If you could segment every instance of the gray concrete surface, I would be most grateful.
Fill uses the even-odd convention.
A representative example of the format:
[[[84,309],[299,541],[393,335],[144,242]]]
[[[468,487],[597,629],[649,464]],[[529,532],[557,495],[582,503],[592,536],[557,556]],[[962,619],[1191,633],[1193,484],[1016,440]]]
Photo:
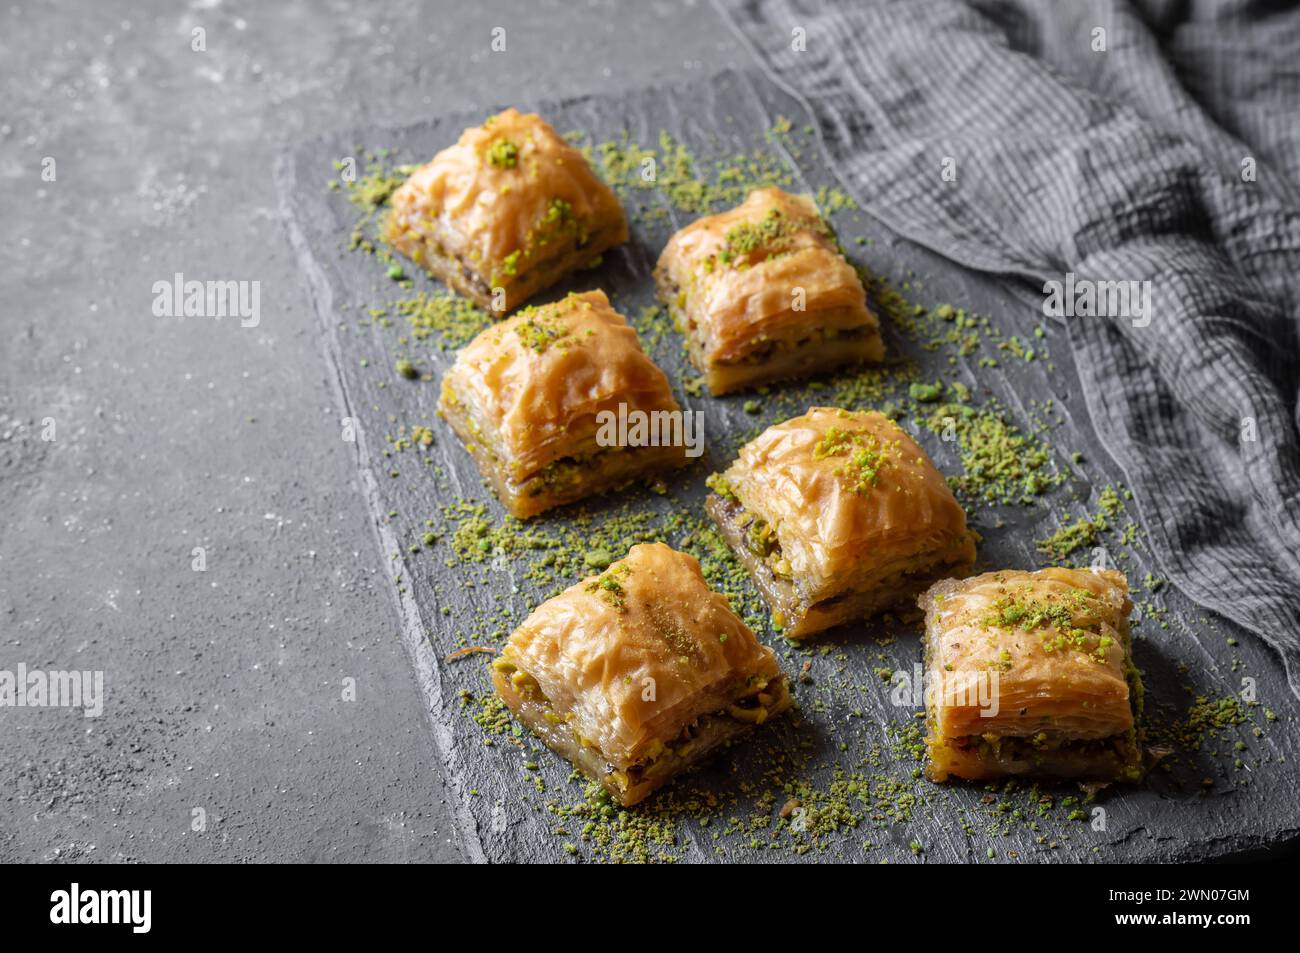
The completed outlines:
[[[417,10],[382,2],[96,2],[14,3],[0,11],[0,623],[0,668],[103,670],[106,710],[97,720],[65,708],[0,708],[0,861],[417,861],[458,859],[421,701],[397,634],[396,610],[327,383],[318,327],[277,215],[271,167],[284,148],[316,131],[411,121],[454,109],[652,84],[748,61],[728,30],[705,3],[429,3]],[[154,317],[152,285],[179,271],[192,278],[261,281],[261,324],[242,328],[236,319]],[[492,27],[507,27],[506,53],[489,53]],[[192,50],[193,29],[205,30],[206,51]],[[205,551],[206,571],[192,569],[194,547]],[[42,180],[44,158],[54,158],[55,181]],[[342,699],[347,678],[356,679],[356,701]]]

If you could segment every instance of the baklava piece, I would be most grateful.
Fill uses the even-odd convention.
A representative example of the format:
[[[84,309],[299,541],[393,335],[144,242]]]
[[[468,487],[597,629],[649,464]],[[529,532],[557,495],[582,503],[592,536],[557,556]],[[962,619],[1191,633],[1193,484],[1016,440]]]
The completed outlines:
[[[1125,577],[1118,572],[1052,568],[1035,572],[1005,571],[938,583],[918,600],[926,615],[925,643],[928,775],[934,782],[954,778],[981,780],[1014,777],[1062,778],[1087,782],[1140,781],[1145,770],[1138,728],[1142,695],[1140,676],[1132,662],[1128,616],[1132,608]]]
[[[630,806],[734,739],[791,706],[787,682],[773,654],[731,610],[725,597],[708,588],[695,558],[659,543],[634,546],[625,558],[539,606],[511,636],[491,670],[495,689],[514,715],[554,751],[607,790],[621,804]]]
[[[706,509],[755,582],[771,610],[774,622],[788,638],[800,639],[842,623],[866,617],[915,596],[936,580],[968,571],[976,552],[963,512],[944,479],[912,437],[880,413],[814,407],[804,415],[769,428],[740,450],[737,460],[723,473],[710,476]]]
[[[575,270],[594,264],[604,251],[628,240],[625,213],[612,191],[596,177],[583,155],[538,116],[507,109],[462,134],[458,142],[415,171],[392,196],[384,236],[394,248],[482,307],[507,312]],[[502,291],[494,302],[494,288]]]
[[[730,211],[700,219],[672,236],[654,271],[659,295],[686,337],[690,361],[705,374],[710,393],[718,395],[780,379],[802,377],[852,363],[881,360],[885,354],[876,316],[868,309],[860,276],[841,254],[831,230],[809,198],[789,194],[775,187],[753,191],[742,205]]]
[[[642,350],[636,334],[601,291],[590,291],[544,306],[527,308],[482,332],[460,352],[454,365],[443,377],[438,410],[460,438],[505,507],[516,517],[523,518],[689,461],[683,445],[601,446],[602,412],[643,412],[650,421],[665,413],[681,413],[665,375]]]

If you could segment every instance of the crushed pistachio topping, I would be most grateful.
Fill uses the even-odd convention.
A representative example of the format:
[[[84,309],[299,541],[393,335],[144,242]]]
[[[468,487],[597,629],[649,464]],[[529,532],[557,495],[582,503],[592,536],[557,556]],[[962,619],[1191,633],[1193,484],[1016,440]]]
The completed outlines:
[[[586,584],[585,589],[589,592],[595,592],[607,603],[617,609],[622,610],[625,604],[625,590],[620,580],[630,574],[631,568],[625,563],[618,563]]]
[[[540,354],[546,351],[550,346],[566,339],[568,330],[564,323],[555,316],[535,309],[527,309],[522,313],[526,317],[514,327],[514,331],[524,345]]]
[[[449,294],[421,292],[415,296],[391,303],[390,308],[407,319],[412,337],[417,340],[433,338],[440,349],[462,347],[481,331],[493,323],[493,317],[468,299]]]
[[[896,442],[883,442],[873,434],[863,431],[853,431],[831,426],[814,448],[813,455],[817,461],[829,457],[847,456],[846,462],[835,470],[836,475],[846,479],[854,492],[865,494],[879,484],[881,471],[891,451],[898,449]]]
[[[411,167],[398,167],[391,171],[385,170],[381,163],[376,162],[369,165],[366,172],[348,185],[348,197],[354,204],[366,210],[379,208],[387,203],[389,198],[406,179]]]
[[[505,139],[498,139],[491,144],[486,152],[487,160],[493,167],[504,170],[508,170],[516,168],[518,161],[519,149],[515,144]]]
[[[1051,453],[1042,443],[1024,434],[994,407],[978,410],[964,403],[950,402],[936,406],[922,421],[928,429],[948,439],[950,434],[957,440],[965,474],[950,480],[954,488],[967,495],[998,503],[1030,502],[1064,480],[1064,475],[1050,472]]]
[[[775,244],[790,233],[794,225],[778,208],[771,208],[758,222],[742,223],[731,228],[726,234],[727,250],[733,255],[744,255],[765,247]]]
[[[1097,545],[1102,533],[1110,529],[1114,521],[1124,510],[1124,503],[1119,492],[1113,486],[1107,486],[1098,496],[1098,511],[1092,516],[1084,516],[1062,527],[1048,537],[1035,541],[1039,551],[1057,561],[1062,561],[1080,549]]]
[[[590,236],[588,224],[577,215],[571,203],[561,198],[553,198],[529,232],[522,246],[504,257],[491,278],[495,285],[501,278],[517,275],[524,264],[534,259],[544,259],[549,257],[549,247],[554,241],[563,240],[580,245],[586,242]]]
[[[387,149],[364,153],[366,164],[364,172],[351,180],[341,180],[349,201],[362,212],[352,228],[348,244],[349,250],[375,255],[387,263],[391,261],[391,254],[378,240],[375,232],[381,213],[385,211],[391,197],[416,167],[408,165],[386,166]],[[343,161],[335,161],[336,172],[343,169]],[[340,179],[330,181],[330,186],[338,186]]]
[[[1062,560],[1079,549],[1095,545],[1105,524],[1093,519],[1082,517],[1074,522],[1064,526],[1046,538],[1036,541],[1036,545],[1040,552],[1053,557],[1057,560]]]
[[[1198,696],[1188,712],[1187,726],[1192,732],[1200,733],[1210,730],[1221,730],[1237,726],[1245,722],[1247,718],[1241,703],[1237,698],[1230,696],[1218,699],[1211,699],[1206,696]]]
[[[725,499],[734,502],[738,502],[738,499],[728,481],[724,475],[720,473],[714,473],[706,478],[706,486],[716,494]]]
[[[557,198],[550,202],[541,220],[541,225],[554,227],[573,220],[573,208],[570,202]]]
[[[517,249],[507,255],[502,259],[498,274],[509,276],[515,276],[518,271],[518,265],[521,255],[521,251]]]
[[[719,206],[739,204],[751,190],[767,186],[794,187],[794,177],[784,162],[772,152],[763,150],[750,154],[721,158],[711,163],[700,161],[686,146],[665,131],[658,137],[657,148],[639,145],[625,134],[620,140],[603,142],[584,149],[604,180],[618,192],[638,203],[639,218],[644,221],[666,223],[669,217],[665,208],[652,206],[639,200],[637,192],[656,190],[676,209],[703,214]],[[646,175],[649,168],[654,170],[653,176]]]
[[[790,245],[795,235],[810,224],[804,220],[788,217],[780,209],[773,207],[757,222],[743,222],[730,228],[725,235],[726,244],[717,256],[717,261],[724,265],[738,264],[737,259],[742,259],[751,264],[755,258],[764,259],[772,257]],[[828,230],[824,223],[818,223],[819,229]],[[711,259],[705,268],[713,267]],[[759,251],[767,254],[756,255]]]
[[[983,625],[999,629],[1033,631],[1041,630],[1041,646],[1047,653],[1072,648],[1099,662],[1105,662],[1107,648],[1114,644],[1114,640],[1076,622],[1076,617],[1082,616],[1086,619],[1094,615],[1098,606],[1092,593],[1085,589],[1073,589],[1062,600],[1050,595],[1041,599],[1031,598],[1028,594],[1032,587],[1025,585],[1022,594],[1004,596],[993,604],[992,611],[981,620]]]
[[[587,552],[584,557],[584,563],[589,567],[596,570],[602,571],[609,567],[615,559],[608,549],[594,549]]]
[[[944,392],[941,383],[912,382],[909,387],[909,397],[921,403],[927,403],[939,400]]]

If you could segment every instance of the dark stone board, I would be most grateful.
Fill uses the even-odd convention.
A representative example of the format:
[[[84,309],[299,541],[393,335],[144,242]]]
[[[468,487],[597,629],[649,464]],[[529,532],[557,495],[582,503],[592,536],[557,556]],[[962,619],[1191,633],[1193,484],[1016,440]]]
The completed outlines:
[[[799,648],[758,626],[793,678],[799,709],[625,815],[600,806],[565,764],[528,736],[480,717],[490,690],[482,655],[446,660],[465,645],[497,646],[538,601],[586,574],[578,558],[563,571],[545,567],[551,551],[519,544],[530,537],[624,544],[655,535],[698,553],[705,478],[760,428],[815,404],[855,396],[855,406],[892,409],[947,474],[964,472],[959,447],[916,422],[928,407],[909,398],[907,380],[963,382],[973,406],[991,408],[1050,447],[1058,485],[1027,503],[991,503],[963,494],[973,526],[981,533],[980,570],[1050,565],[1034,543],[1097,508],[1101,488],[1123,484],[1090,428],[1062,329],[1045,320],[1036,298],[961,268],[893,234],[851,205],[830,216],[849,257],[929,309],[945,302],[986,319],[975,350],[929,345],[935,334],[885,322],[896,375],[877,388],[779,386],[764,395],[690,396],[681,385],[695,374],[684,362],[679,335],[642,320],[643,339],[687,407],[705,412],[707,454],[660,492],[637,487],[534,520],[502,547],[503,514],[452,433],[435,415],[438,379],[455,355],[437,339],[410,340],[402,317],[375,320],[367,311],[438,284],[419,274],[407,292],[387,277],[384,262],[346,246],[359,212],[342,190],[326,188],[339,158],[382,148],[392,163],[420,163],[503,103],[485,103],[483,112],[447,116],[397,129],[371,129],[305,142],[279,168],[283,207],[335,371],[340,417],[354,421],[357,460],[380,546],[391,558],[403,637],[428,705],[433,741],[459,803],[458,817],[469,857],[494,861],[650,859],[753,861],[1162,862],[1254,856],[1290,851],[1300,833],[1295,703],[1272,651],[1226,621],[1209,617],[1170,586],[1144,587],[1142,580],[1161,575],[1141,543],[1139,502],[1130,500],[1095,544],[1127,574],[1136,592],[1135,658],[1146,679],[1148,717],[1157,740],[1180,738],[1142,787],[1104,790],[1090,803],[1072,786],[936,786],[918,776],[916,705],[895,703],[898,685],[921,663],[917,620],[901,617],[843,629]],[[790,189],[843,188],[824,158],[798,101],[758,76],[728,72],[691,86],[528,105],[590,144],[628,139],[654,148],[663,129],[689,148],[703,177],[739,156],[760,156],[755,167],[780,166]],[[599,285],[631,319],[655,302],[650,270],[669,234],[694,218],[653,189],[625,194],[633,238],[596,268],[538,297],[538,301]],[[1187,723],[1195,698],[1231,699],[1246,691],[1240,722],[1209,731]],[[435,442],[426,450],[394,450],[390,439],[416,424],[432,428]],[[472,558],[456,555],[481,503],[487,549]],[[406,381],[393,369],[397,357],[411,357],[430,380]],[[738,601],[762,623],[752,589],[742,582]],[[1036,349],[1033,360],[1016,355],[1011,336]],[[779,815],[794,794],[801,805],[784,820]],[[789,133],[773,134],[778,116],[791,120]],[[1087,562],[1094,548],[1069,557]]]

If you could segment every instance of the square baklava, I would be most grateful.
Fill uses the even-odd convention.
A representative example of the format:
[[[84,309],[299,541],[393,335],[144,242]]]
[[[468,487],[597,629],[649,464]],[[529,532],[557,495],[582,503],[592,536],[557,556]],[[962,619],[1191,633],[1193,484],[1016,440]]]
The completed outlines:
[[[1132,607],[1125,577],[1116,571],[1052,568],[1035,572],[1003,571],[938,583],[918,600],[926,615],[925,639],[928,776],[938,782],[952,777],[973,780],[1019,777],[1063,778],[1089,782],[1139,781],[1145,770],[1138,727],[1143,687],[1131,657],[1129,618]]]
[[[915,441],[893,421],[879,413],[814,407],[804,415],[769,428],[741,449],[730,469],[710,477],[706,509],[752,577],[771,610],[774,623],[788,638],[799,639],[911,599],[936,580],[968,571],[976,553],[963,510],[944,479]]]
[[[636,333],[599,290],[569,295],[554,304],[528,308],[487,329],[462,350],[442,381],[438,412],[453,428],[506,508],[516,517],[523,518],[688,462],[686,447],[661,441],[631,440],[639,433],[627,427],[628,440],[604,439],[613,432],[606,421],[621,414],[656,421],[663,415],[681,414],[665,375],[642,350]]]
[[[394,248],[485,309],[507,312],[575,270],[594,264],[604,251],[627,240],[628,230],[623,208],[610,188],[597,178],[584,156],[538,116],[508,109],[463,132],[458,142],[418,169],[392,195],[384,237]]]
[[[733,612],[724,596],[709,589],[696,559],[659,543],[633,546],[626,557],[537,607],[511,636],[491,670],[495,689],[514,715],[554,751],[603,787],[622,805],[631,805],[743,734],[791,706],[787,682],[773,654]]]
[[[861,278],[841,253],[830,228],[809,198],[789,194],[775,187],[756,190],[736,209],[700,219],[676,233],[666,245],[654,272],[659,296],[686,337],[690,360],[705,376],[710,392],[718,395],[776,380],[806,376],[853,363],[882,360],[884,349],[876,316],[868,309]]]

